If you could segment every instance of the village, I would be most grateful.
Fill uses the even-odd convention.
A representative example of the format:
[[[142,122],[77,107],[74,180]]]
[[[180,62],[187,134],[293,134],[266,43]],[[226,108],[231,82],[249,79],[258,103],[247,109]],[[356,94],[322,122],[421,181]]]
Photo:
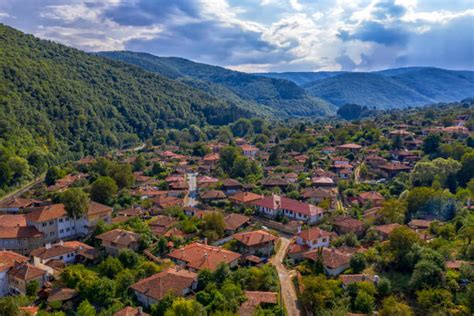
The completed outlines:
[[[419,115],[428,115],[426,110],[399,116],[392,126],[377,120],[355,126],[347,122],[268,129],[262,121],[235,122],[230,135],[185,144],[178,142],[149,143],[130,150],[121,150],[102,156],[86,156],[77,161],[49,169],[46,177],[26,191],[8,196],[0,201],[0,296],[26,300],[10,302],[29,315],[59,311],[89,310],[92,315],[164,315],[166,310],[176,304],[186,304],[199,316],[201,309],[213,314],[219,311],[242,315],[313,315],[317,309],[338,309],[337,300],[345,300],[349,308],[342,313],[370,314],[378,308],[380,315],[391,315],[388,308],[446,308],[464,316],[463,302],[473,298],[474,252],[472,244],[474,221],[470,200],[474,193],[472,137],[471,112],[459,113],[448,127],[439,116],[428,126]],[[405,294],[413,290],[426,300],[405,303]],[[318,286],[331,293],[323,296]],[[422,267],[427,260],[435,267]]]

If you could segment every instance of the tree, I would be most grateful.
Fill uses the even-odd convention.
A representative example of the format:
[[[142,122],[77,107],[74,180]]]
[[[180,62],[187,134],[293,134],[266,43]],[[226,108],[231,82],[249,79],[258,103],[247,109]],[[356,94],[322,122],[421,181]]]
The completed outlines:
[[[65,176],[65,172],[60,169],[59,167],[55,166],[54,166],[49,169],[48,170],[45,177],[45,184],[49,186],[54,184],[56,180],[63,178]]]
[[[398,299],[394,296],[389,296],[382,301],[382,307],[379,311],[379,315],[382,316],[410,316],[414,315],[414,314],[410,307],[404,303],[397,300]]]
[[[79,316],[92,316],[96,315],[96,311],[94,307],[90,304],[88,300],[86,299],[79,304],[76,315]]]
[[[167,293],[158,303],[151,306],[151,316],[164,316],[166,312],[172,305],[175,298],[175,296],[170,293]],[[202,292],[198,292],[198,294],[200,293]]]
[[[251,123],[248,119],[242,118],[241,118],[231,125],[232,132],[234,136],[238,137],[242,137],[253,132]]]
[[[365,291],[359,290],[355,299],[354,303],[354,307],[356,311],[361,312],[367,314],[371,314],[374,308],[375,302],[375,301],[374,297],[369,294]]]
[[[463,155],[462,159],[461,160],[461,168],[458,173],[458,180],[460,185],[465,186],[470,180],[474,178],[474,150]]]
[[[406,255],[412,250],[412,246],[419,244],[421,241],[416,233],[407,227],[405,226],[401,226],[394,229],[391,233],[389,239],[389,247],[392,252],[394,256],[394,262],[399,270],[406,271],[411,270],[413,264],[411,256]]]
[[[268,163],[271,166],[277,166],[281,163],[281,159],[282,151],[281,147],[277,145],[271,148]]]
[[[97,274],[87,268],[81,264],[76,264],[74,265],[70,265],[64,268],[61,274],[61,280],[70,288],[75,288],[80,282],[84,281],[86,282],[91,281],[97,278]]]
[[[170,308],[165,312],[165,316],[206,316],[206,310],[201,304],[194,300],[188,300],[184,298],[180,297],[174,300]]]
[[[441,138],[439,134],[429,134],[425,139],[423,143],[423,150],[425,154],[432,155],[437,153],[439,149]]]
[[[418,186],[430,186],[435,179],[438,179],[442,186],[445,187],[448,179],[452,176],[456,175],[461,168],[461,163],[451,158],[446,159],[442,158],[438,158],[431,161],[422,161],[417,163],[414,168],[411,174],[412,180],[413,185]]]
[[[98,265],[98,269],[100,273],[101,274],[107,277],[112,278],[121,271],[123,270],[123,266],[119,259],[109,256]]]
[[[234,165],[235,160],[241,155],[241,149],[233,146],[229,146],[222,148],[220,152],[220,157],[219,164],[224,171],[224,172],[229,173],[230,173]]]
[[[397,223],[402,224],[404,220],[407,209],[406,202],[402,200],[394,199],[389,199],[384,202],[381,210],[380,211],[380,216],[379,220],[384,224]]]
[[[143,156],[142,155],[138,155],[135,160],[133,164],[133,171],[143,171],[146,166],[146,162]]]
[[[64,207],[69,216],[75,218],[79,218],[84,215],[87,211],[89,207],[89,198],[87,194],[83,190],[79,188],[70,188],[61,194],[61,201],[64,205]]]
[[[90,192],[91,196],[91,199],[97,202],[105,204],[109,203],[110,199],[117,193],[118,187],[114,180],[110,177],[106,176],[101,176],[93,182]]]
[[[341,304],[346,304],[342,299],[344,292],[338,280],[329,280],[323,275],[319,275],[317,276],[308,276],[303,279],[304,290],[301,296],[301,300],[305,306],[314,312],[333,308]]]
[[[208,146],[201,142],[198,142],[193,144],[192,153],[194,156],[203,157],[207,154],[211,152],[211,151]]]
[[[28,282],[26,286],[26,295],[29,296],[35,296],[39,289],[39,284],[37,280],[33,280],[29,282]]]
[[[435,262],[427,260],[420,260],[415,266],[414,271],[412,275],[410,283],[410,287],[415,290],[432,287],[437,287],[443,285],[445,281],[445,277],[444,272]]]
[[[17,297],[9,296],[11,297],[4,297],[0,298],[0,315],[5,316],[16,316],[20,315],[19,305],[18,302]]]
[[[124,249],[120,251],[118,258],[125,268],[127,268],[131,269],[137,266],[139,262],[140,258],[138,254],[132,250],[128,249]]]
[[[452,299],[452,294],[448,290],[444,289],[427,289],[416,292],[417,298],[417,302],[421,310],[423,310],[426,315],[430,315],[435,312],[439,315],[450,314],[446,312],[454,305]]]
[[[366,258],[365,258],[364,254],[360,253],[357,253],[353,255],[350,260],[350,266],[352,269],[353,273],[357,273],[356,274],[361,272],[366,268],[367,264]]]
[[[110,172],[110,176],[114,179],[119,188],[128,188],[132,186],[135,180],[131,166],[128,164],[117,164],[112,167],[112,168]]]
[[[210,212],[203,216],[202,228],[204,236],[208,238],[213,241],[221,238],[224,234],[225,225],[224,218],[223,214],[219,212]]]

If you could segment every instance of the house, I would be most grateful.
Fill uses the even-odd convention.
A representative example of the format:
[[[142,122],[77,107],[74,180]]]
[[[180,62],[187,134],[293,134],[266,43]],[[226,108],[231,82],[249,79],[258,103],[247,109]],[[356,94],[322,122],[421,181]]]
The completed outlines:
[[[409,172],[412,168],[401,163],[391,162],[380,166],[381,173],[383,177],[390,179],[394,177],[403,172]]]
[[[210,166],[216,166],[220,159],[220,155],[217,153],[210,153],[206,155],[202,158],[203,164]]]
[[[250,218],[244,215],[236,213],[233,213],[228,215],[224,217],[225,227],[225,234],[228,235],[234,234],[236,232],[240,229],[244,227],[248,226],[249,222],[250,222]]]
[[[336,231],[340,234],[354,233],[355,235],[359,236],[363,235],[364,231],[365,231],[364,226],[364,222],[361,221],[350,217],[348,216],[338,216],[333,219],[333,225]]]
[[[137,282],[129,287],[135,294],[138,300],[143,306],[148,307],[159,302],[162,299],[168,294],[172,294],[176,296],[185,296],[189,294],[197,288],[198,277],[197,273],[178,268],[171,268],[153,275]]]
[[[261,199],[265,196],[258,194],[257,194],[250,192],[238,192],[233,195],[229,197],[229,200],[234,203],[246,206],[250,206],[253,202]]]
[[[336,184],[332,178],[326,177],[315,177],[313,178],[312,179],[312,185],[317,188],[331,188],[336,186]]]
[[[341,282],[342,282],[344,286],[348,286],[349,284],[361,282],[368,282],[376,284],[379,280],[379,278],[377,275],[361,274],[343,274],[338,277]]]
[[[316,261],[321,260],[325,270],[326,274],[333,276],[338,275],[348,268],[349,268],[350,264],[350,260],[351,256],[348,254],[338,250],[334,248],[319,248],[314,250],[309,251],[304,254],[304,258],[312,261]]]
[[[412,219],[408,224],[409,227],[416,230],[426,230],[430,228],[431,224],[434,221],[419,219]]]
[[[369,192],[362,192],[359,194],[357,199],[361,205],[369,205],[373,207],[380,206],[381,206],[383,202],[385,199],[379,192],[375,191],[371,191]]]
[[[213,271],[217,268],[220,263],[225,263],[232,267],[236,267],[241,256],[240,254],[218,247],[195,242],[172,251],[167,255],[179,265],[185,265],[192,271],[199,271],[205,269],[209,269]]]
[[[238,191],[240,191],[243,189],[243,185],[238,181],[234,179],[226,179],[222,180],[222,187],[224,191],[227,195],[232,195]]]
[[[143,313],[142,307],[138,307],[136,308],[129,306],[126,307],[120,310],[113,314],[113,316],[149,316],[149,314],[144,312]]]
[[[106,250],[109,255],[118,255],[121,250],[126,249],[130,249],[134,251],[138,251],[140,240],[140,235],[136,233],[121,229],[114,229],[96,236],[97,239],[101,240],[102,245]]]
[[[16,260],[13,266],[7,273],[8,277],[9,290],[11,294],[19,294],[26,295],[26,291],[27,285],[31,282],[36,281],[41,289],[47,280],[47,272],[44,270],[34,266],[27,263],[21,263]]]
[[[391,233],[394,229],[403,226],[397,223],[391,223],[393,224],[389,224],[377,226],[374,227],[374,230],[378,232],[380,236],[384,239],[388,239],[389,238]]]
[[[70,264],[76,262],[76,256],[79,251],[86,250],[90,250],[95,249],[88,245],[78,241],[73,241],[67,242],[61,241],[57,244],[53,244],[48,243],[43,247],[38,248],[34,250],[30,253],[30,257],[32,257],[35,264],[35,266],[42,265],[46,265],[49,261],[56,260],[63,262],[65,264]]]
[[[255,231],[243,232],[235,234],[231,237],[237,241],[239,252],[247,254],[270,257],[274,249],[275,241],[279,238],[266,231],[262,230],[257,230]]]
[[[154,217],[153,217],[151,221],[149,222],[149,226],[152,232],[156,235],[161,235],[168,231],[170,228],[178,222],[175,218],[171,216],[162,215],[158,215]]]
[[[336,191],[332,189],[320,188],[307,188],[302,191],[302,192],[301,196],[304,200],[313,202],[314,203],[319,203],[325,200],[329,200],[332,204],[336,197]]]
[[[238,311],[238,315],[242,316],[253,315],[256,310],[259,306],[263,308],[274,305],[278,304],[278,293],[274,292],[254,291],[245,291],[246,301],[241,304]]]
[[[48,303],[55,302],[64,302],[69,301],[75,298],[80,294],[74,289],[64,287],[60,287],[52,290],[49,295],[47,301]]]
[[[330,232],[321,229],[317,227],[313,227],[302,231],[297,234],[296,238],[296,242],[298,245],[307,246],[311,250],[318,248],[325,247],[329,247],[330,239],[334,234]]]
[[[314,224],[322,218],[324,213],[323,209],[314,205],[302,202],[285,197],[284,196],[272,195],[256,201],[252,203],[262,215],[273,218],[275,218],[278,214],[292,219],[304,221],[310,224]]]
[[[264,179],[261,184],[264,188],[269,189],[278,188],[282,190],[285,190],[288,185],[290,184],[287,180],[279,178],[267,178],[269,179]]]
[[[15,262],[24,263],[28,262],[28,258],[21,255],[15,252],[11,251],[4,250],[0,252],[0,297],[3,297],[9,294],[10,292],[8,280],[8,272],[15,264]]]
[[[198,177],[197,180],[198,187],[208,187],[216,184],[220,181],[216,178],[214,178],[207,176],[201,176],[203,177]]]
[[[342,151],[350,151],[354,153],[360,152],[359,151],[363,147],[357,144],[349,143],[348,144],[344,144],[339,146],[337,146],[337,150]]]
[[[33,249],[37,248],[43,244],[43,234],[34,227],[32,226],[13,226],[15,227],[3,226],[5,224],[1,222],[0,227],[0,249],[10,250],[18,252],[22,254],[27,254]]]
[[[336,148],[334,147],[325,147],[321,149],[321,151],[323,154],[330,155],[334,154],[336,152]]]
[[[13,197],[4,200],[0,202],[0,212],[7,213],[18,213],[24,209],[27,208],[31,207],[36,206],[42,203],[43,202],[39,201],[17,197]]]
[[[227,197],[225,193],[223,191],[219,190],[209,190],[200,193],[200,199],[205,202],[207,203],[213,201],[225,200]]]
[[[387,163],[387,160],[384,158],[374,154],[370,154],[372,155],[368,155],[365,159],[365,161],[370,167],[378,169],[379,168]]]
[[[244,144],[239,147],[243,150],[243,155],[248,158],[255,158],[259,150],[254,146],[246,144]]]

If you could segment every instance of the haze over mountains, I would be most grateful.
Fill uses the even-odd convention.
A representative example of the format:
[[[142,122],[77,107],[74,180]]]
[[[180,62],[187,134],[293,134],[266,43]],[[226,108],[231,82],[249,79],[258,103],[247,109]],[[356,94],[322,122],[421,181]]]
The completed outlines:
[[[385,70],[374,72],[328,72],[260,73],[259,76],[284,79],[292,81],[304,88],[309,94],[320,98],[337,106],[351,103],[383,109],[387,109],[411,106],[417,106],[441,102],[451,102],[460,100],[474,95],[474,71],[458,71],[424,67],[410,67]]]

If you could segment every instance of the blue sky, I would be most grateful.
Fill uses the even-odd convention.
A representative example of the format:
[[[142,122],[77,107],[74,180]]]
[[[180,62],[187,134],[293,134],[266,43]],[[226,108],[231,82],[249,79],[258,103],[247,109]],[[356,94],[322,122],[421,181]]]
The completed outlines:
[[[454,69],[474,69],[474,0],[105,0],[101,1],[81,0],[0,0],[0,22],[30,33],[88,51],[115,50],[129,50],[146,52],[161,56],[177,56],[239,70],[252,72],[273,71],[307,71],[340,70],[365,71],[408,66],[433,66]]]

